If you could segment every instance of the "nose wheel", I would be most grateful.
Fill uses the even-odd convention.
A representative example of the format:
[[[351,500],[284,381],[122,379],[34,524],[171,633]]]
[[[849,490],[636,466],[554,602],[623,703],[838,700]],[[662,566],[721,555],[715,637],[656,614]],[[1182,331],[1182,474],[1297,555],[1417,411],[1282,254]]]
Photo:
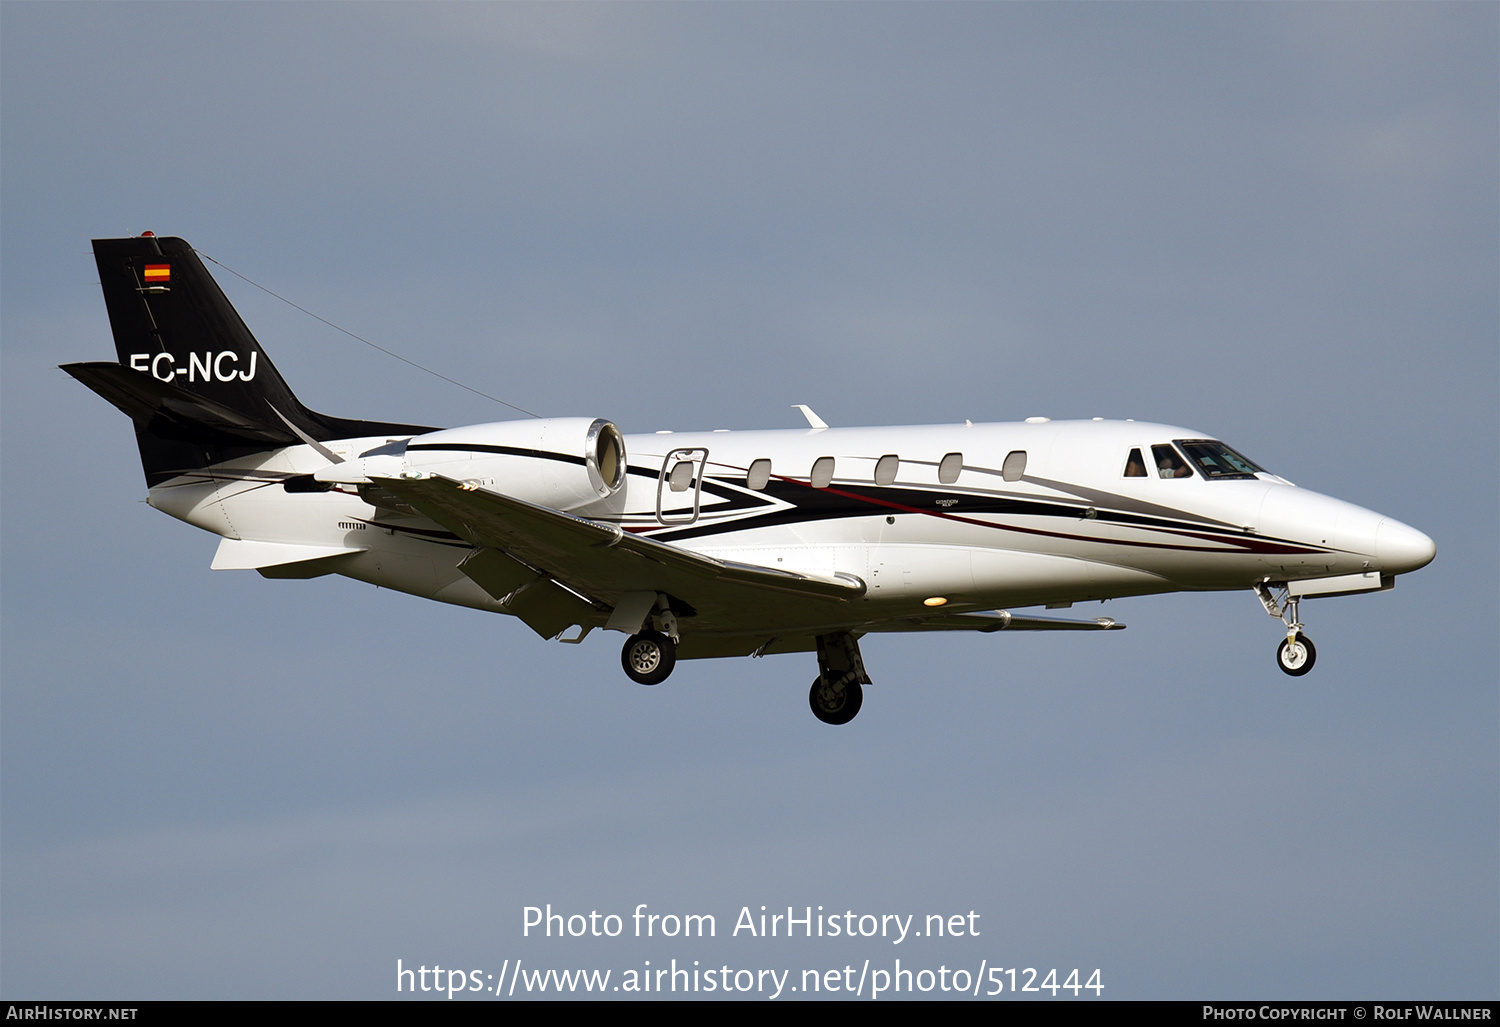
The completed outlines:
[[[1277,649],[1277,664],[1284,673],[1291,676],[1303,676],[1311,670],[1316,660],[1316,650],[1311,641],[1301,631],[1303,626],[1299,620],[1299,598],[1291,594],[1284,584],[1276,586],[1282,591],[1280,603],[1272,592],[1270,582],[1262,582],[1255,587],[1255,592],[1268,614],[1281,619],[1287,628],[1287,633]]]
[[[631,680],[643,685],[655,685],[665,680],[675,667],[675,646],[669,637],[659,632],[648,630],[629,637],[623,646],[621,660],[624,671]]]
[[[1280,643],[1277,652],[1277,664],[1283,672],[1292,676],[1301,676],[1312,670],[1316,657],[1316,649],[1308,638],[1300,632],[1295,632],[1292,636],[1285,639]]]

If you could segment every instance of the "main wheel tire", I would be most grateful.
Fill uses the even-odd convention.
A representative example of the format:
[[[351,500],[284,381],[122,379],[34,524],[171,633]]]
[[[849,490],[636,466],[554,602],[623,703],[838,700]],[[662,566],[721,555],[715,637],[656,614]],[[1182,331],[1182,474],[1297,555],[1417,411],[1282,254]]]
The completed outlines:
[[[644,631],[628,638],[622,649],[621,658],[622,666],[627,676],[637,683],[644,685],[655,685],[665,680],[672,672],[675,666],[675,646],[667,636],[655,631]]]
[[[825,688],[821,674],[812,684],[809,695],[809,703],[815,717],[824,723],[835,725],[845,724],[853,720],[862,706],[862,685],[852,678],[844,683]]]
[[[1301,676],[1311,671],[1316,659],[1316,649],[1306,636],[1299,632],[1294,639],[1283,639],[1277,651],[1277,664],[1283,672],[1292,676]]]

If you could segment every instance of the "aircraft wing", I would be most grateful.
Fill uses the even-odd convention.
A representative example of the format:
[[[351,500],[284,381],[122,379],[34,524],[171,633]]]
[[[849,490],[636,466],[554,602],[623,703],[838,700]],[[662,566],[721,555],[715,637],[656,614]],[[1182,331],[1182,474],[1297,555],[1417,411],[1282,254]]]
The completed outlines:
[[[1019,631],[1096,630],[1120,630],[1127,627],[1107,617],[1084,620],[1033,615],[1018,615],[1006,610],[976,612],[904,619],[870,625],[868,631],[917,631],[968,630],[988,633],[1003,630]]]
[[[462,564],[464,572],[545,637],[553,637],[572,624],[622,626],[610,620],[614,609],[640,610],[634,625],[624,629],[635,631],[650,608],[641,597],[663,592],[689,605],[702,624],[721,629],[740,620],[771,625],[786,617],[793,623],[848,620],[845,604],[864,595],[866,585],[856,577],[823,578],[762,566],[723,561],[624,532],[616,526],[582,518],[438,475],[417,478],[378,478],[377,483],[479,549]]]

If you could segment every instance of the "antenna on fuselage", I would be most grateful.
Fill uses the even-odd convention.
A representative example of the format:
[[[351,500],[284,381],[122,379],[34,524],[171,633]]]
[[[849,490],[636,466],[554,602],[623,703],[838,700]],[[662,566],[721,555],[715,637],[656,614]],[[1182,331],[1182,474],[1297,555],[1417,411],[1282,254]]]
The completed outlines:
[[[460,388],[534,418],[543,416],[527,409],[494,396],[456,380],[369,340],[307,309],[227,266],[201,251],[194,249],[198,256],[213,263],[241,280],[305,314],[373,349]],[[146,232],[144,236],[150,237],[154,233]]]
[[[816,429],[826,429],[830,426],[820,418],[809,406],[801,404],[792,404],[793,408],[798,409],[807,420],[811,428]]]

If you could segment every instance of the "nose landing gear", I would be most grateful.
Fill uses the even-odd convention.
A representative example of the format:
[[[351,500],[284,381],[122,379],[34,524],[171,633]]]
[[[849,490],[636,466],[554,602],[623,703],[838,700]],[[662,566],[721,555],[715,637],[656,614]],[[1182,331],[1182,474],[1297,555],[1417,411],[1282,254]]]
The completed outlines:
[[[1283,672],[1292,676],[1300,676],[1306,674],[1313,667],[1316,657],[1316,650],[1310,640],[1299,632],[1295,632],[1280,643],[1277,653],[1278,665]]]
[[[1280,586],[1281,596],[1280,603],[1272,592],[1270,582],[1263,582],[1255,585],[1255,592],[1268,614],[1281,619],[1287,628],[1287,635],[1277,649],[1277,665],[1285,673],[1291,676],[1303,676],[1311,670],[1316,660],[1316,650],[1311,641],[1301,631],[1303,626],[1299,620],[1299,597],[1290,595],[1285,586]]]

